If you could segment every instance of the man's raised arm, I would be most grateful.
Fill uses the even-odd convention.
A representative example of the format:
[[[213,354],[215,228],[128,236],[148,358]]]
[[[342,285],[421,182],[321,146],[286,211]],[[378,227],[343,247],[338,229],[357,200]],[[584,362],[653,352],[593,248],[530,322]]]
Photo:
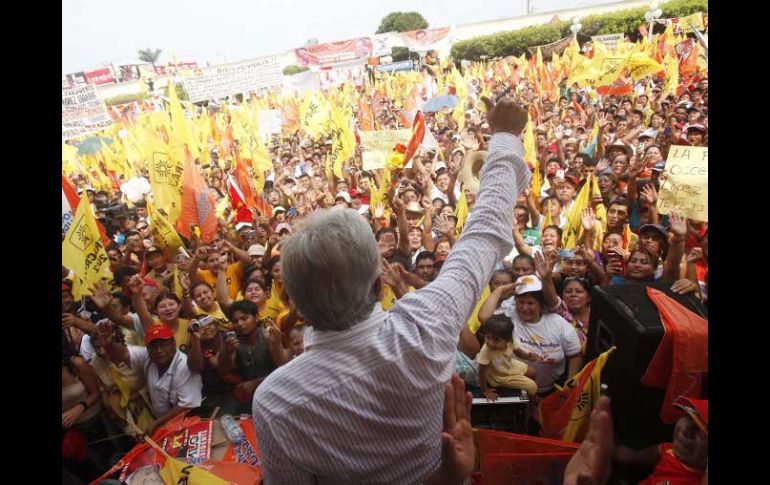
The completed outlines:
[[[519,137],[527,121],[527,113],[525,109],[506,99],[493,107],[489,99],[484,99],[488,109],[488,120],[494,134],[490,142],[487,159],[481,173],[480,188],[474,209],[469,216],[461,237],[451,252],[436,280],[424,288],[411,293],[398,302],[390,311],[428,329],[441,342],[441,346],[453,351],[459,337],[459,333],[477,302],[484,287],[488,282],[496,265],[512,248],[511,228],[513,224],[513,209],[516,198],[528,185],[531,175],[523,159],[524,149]]]

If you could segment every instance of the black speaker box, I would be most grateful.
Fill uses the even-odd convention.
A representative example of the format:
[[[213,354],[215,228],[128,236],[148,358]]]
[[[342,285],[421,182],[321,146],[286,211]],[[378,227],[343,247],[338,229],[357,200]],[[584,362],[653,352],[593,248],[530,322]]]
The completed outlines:
[[[655,282],[648,284],[631,284],[595,287],[591,291],[592,301],[585,360],[587,362],[613,346],[617,347],[602,371],[602,382],[607,384],[612,406],[612,413],[616,442],[637,449],[672,440],[673,425],[666,425],[660,420],[659,415],[666,389],[652,389],[642,385],[641,380],[664,334],[664,329],[656,307],[647,296],[646,287],[650,286],[662,291],[698,315],[707,319],[707,312],[701,303],[691,295],[681,296],[670,291],[670,284]],[[702,389],[707,392],[705,381]]]

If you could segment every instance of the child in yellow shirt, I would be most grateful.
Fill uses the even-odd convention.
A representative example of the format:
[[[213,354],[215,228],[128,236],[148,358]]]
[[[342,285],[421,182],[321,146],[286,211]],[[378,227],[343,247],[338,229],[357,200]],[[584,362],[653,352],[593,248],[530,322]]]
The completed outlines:
[[[479,365],[479,382],[484,396],[491,401],[496,401],[499,397],[493,388],[500,387],[525,390],[531,395],[537,395],[537,385],[533,379],[535,375],[535,369],[514,358],[515,348],[513,341],[513,322],[502,313],[491,317],[483,326],[483,331],[485,335],[485,343],[476,357],[476,361]]]

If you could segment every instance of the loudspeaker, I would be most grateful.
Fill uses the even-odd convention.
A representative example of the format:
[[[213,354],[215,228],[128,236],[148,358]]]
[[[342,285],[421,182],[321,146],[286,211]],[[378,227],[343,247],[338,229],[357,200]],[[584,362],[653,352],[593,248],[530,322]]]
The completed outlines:
[[[616,442],[638,449],[672,440],[673,425],[664,425],[659,416],[666,389],[652,389],[642,385],[641,380],[664,335],[664,329],[656,307],[646,294],[646,288],[650,286],[663,292],[693,312],[707,319],[707,312],[701,303],[691,295],[681,296],[670,291],[670,284],[655,282],[648,284],[631,284],[596,287],[591,290],[592,300],[585,361],[589,361],[611,347],[616,346],[615,352],[610,356],[602,372],[602,382],[607,384],[612,407],[612,413]]]

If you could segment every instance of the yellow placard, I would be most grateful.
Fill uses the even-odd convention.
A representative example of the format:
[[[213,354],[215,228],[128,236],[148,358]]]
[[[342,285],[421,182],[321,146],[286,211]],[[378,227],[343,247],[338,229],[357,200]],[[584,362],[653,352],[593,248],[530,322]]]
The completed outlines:
[[[362,149],[363,170],[369,170],[378,169],[386,167],[388,155],[392,152],[395,145],[400,144],[406,145],[411,138],[412,130],[408,129],[400,130],[363,131],[359,133]]]
[[[699,221],[708,222],[708,147],[671,146],[665,169],[667,177],[661,182],[657,207],[660,214],[667,214],[673,211],[684,217]]]

